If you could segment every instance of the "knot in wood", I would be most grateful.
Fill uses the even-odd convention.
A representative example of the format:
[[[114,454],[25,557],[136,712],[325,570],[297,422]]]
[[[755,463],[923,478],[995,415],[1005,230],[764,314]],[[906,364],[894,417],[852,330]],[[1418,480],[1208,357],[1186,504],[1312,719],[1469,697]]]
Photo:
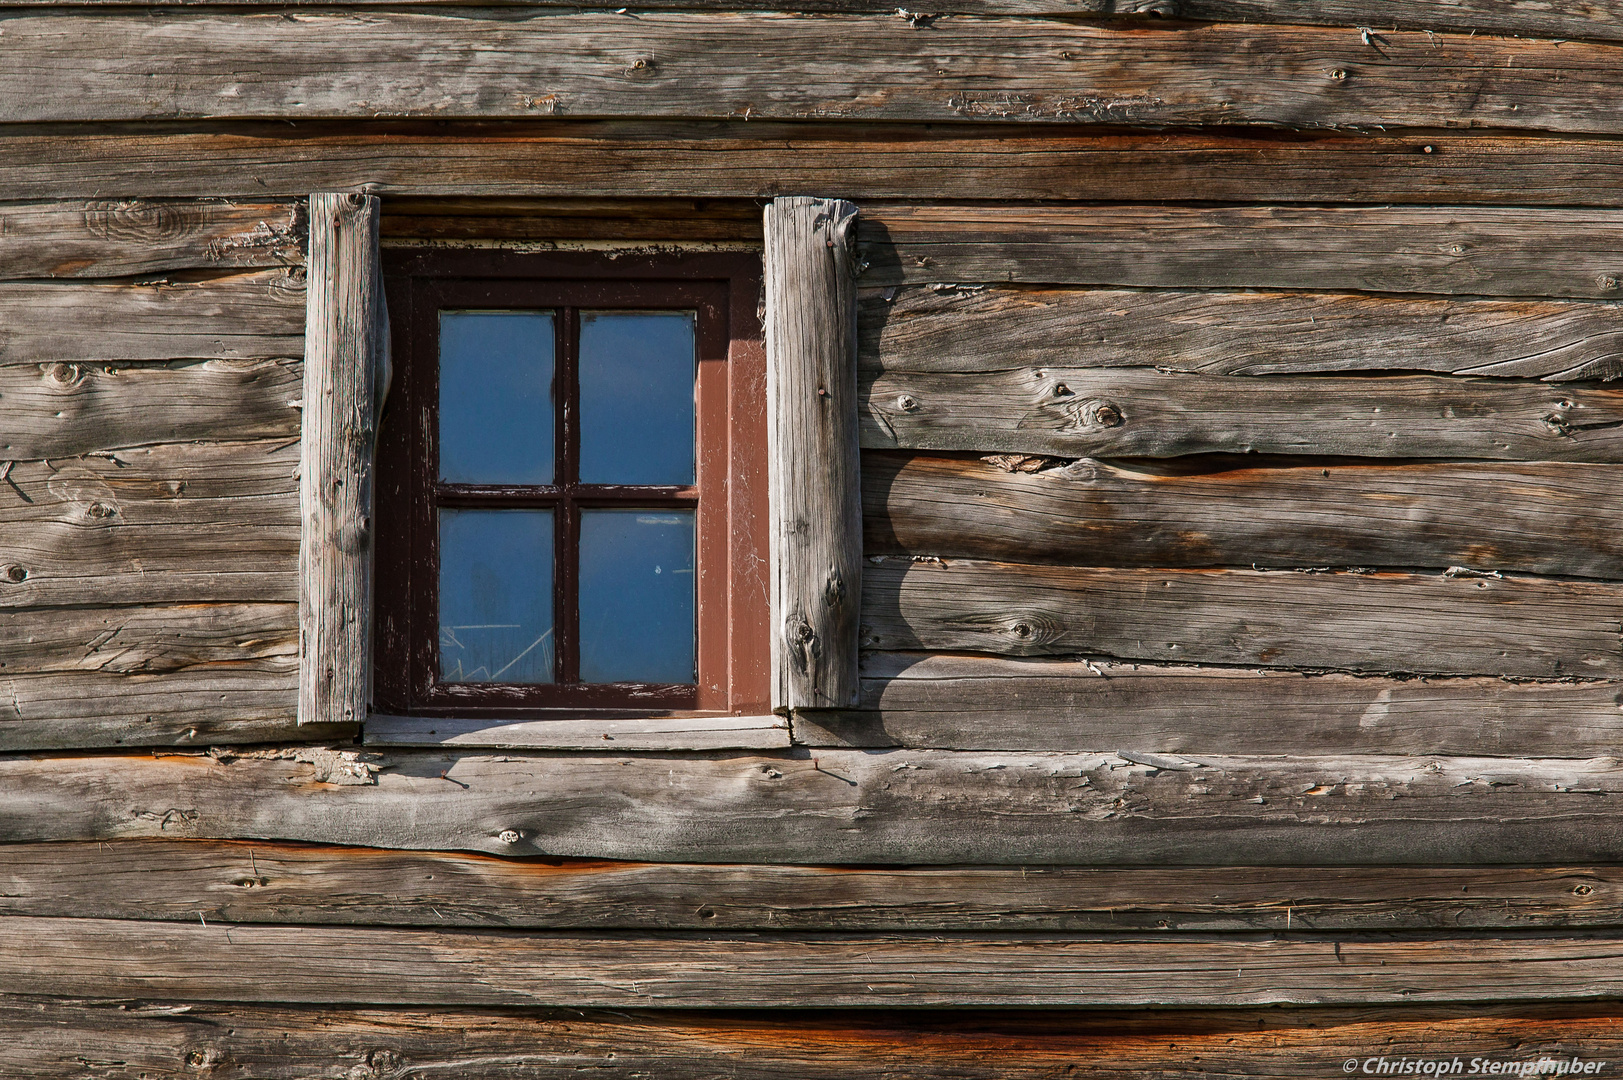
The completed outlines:
[[[646,77],[654,73],[657,67],[656,61],[651,57],[639,57],[634,59],[626,70],[627,75],[633,77]]]
[[[522,834],[517,830],[511,829],[501,830],[496,839],[505,844],[510,845],[517,844],[522,838]]]
[[[916,410],[918,405],[915,399],[909,395],[903,394],[896,399],[896,406],[900,411],[909,412]]]
[[[1344,81],[1348,76],[1348,72],[1344,69],[1337,69],[1331,71],[1329,76],[1332,80],[1339,81]]]
[[[117,513],[116,509],[102,502],[93,502],[87,507],[86,512],[88,516],[98,519],[103,519],[111,517]]]
[[[1618,289],[1618,278],[1613,275],[1601,275],[1596,278],[1597,287],[1603,290],[1612,291]]]
[[[28,577],[26,569],[18,565],[12,564],[0,569],[0,577],[9,582],[14,583],[21,583]]]
[[[44,372],[46,376],[53,381],[64,386],[72,385],[77,379],[79,375],[79,370],[75,365],[57,362],[46,365]]]
[[[1573,890],[1574,894],[1581,896],[1587,896],[1593,892],[1593,887],[1586,884],[1578,884]]]
[[[1124,417],[1120,408],[1107,402],[1098,405],[1094,408],[1092,418],[1094,423],[1102,427],[1113,427],[1120,426],[1124,421]]]

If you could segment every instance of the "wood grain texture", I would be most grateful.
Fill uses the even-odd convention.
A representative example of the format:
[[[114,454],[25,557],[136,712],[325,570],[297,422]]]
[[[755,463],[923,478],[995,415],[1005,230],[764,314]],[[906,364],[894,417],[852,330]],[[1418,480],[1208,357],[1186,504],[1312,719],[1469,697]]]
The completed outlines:
[[[297,202],[236,202],[218,199],[170,201],[130,199],[71,202],[20,203],[0,206],[0,278],[102,278],[157,273],[176,269],[279,266],[303,262],[304,221]]]
[[[917,1080],[1047,1080],[1074,1070],[1107,1080],[1225,1076],[1319,1078],[1349,1057],[1361,1062],[1374,1053],[1394,1060],[1451,1058],[1536,1063],[1541,1056],[1616,1061],[1623,1053],[1618,1007],[1611,1003],[1359,1007],[1234,1010],[895,1011],[875,1009],[771,1015],[739,1012],[430,1008],[347,1008],[192,1002],[126,1002],[0,997],[0,1019],[9,1037],[0,1075],[10,1080],[80,1080],[97,1065],[156,1080],[191,1080],[201,1067],[230,1080],[307,1080],[311,1076],[449,1074],[468,1080],[576,1080],[584,1069],[604,1080],[709,1080],[721,1074],[736,1080],[845,1080],[853,1076],[884,1076]]]
[[[1148,661],[1521,677],[1616,677],[1623,674],[1619,613],[1623,586],[1602,582],[1407,573],[1302,573],[1241,570],[1168,570],[1053,567],[994,562],[877,556],[865,570],[862,645],[869,650],[969,651],[1016,656],[1089,655]]]
[[[792,998],[799,1007],[894,1006],[1096,1007],[1293,1005],[1606,999],[1623,992],[1618,939],[1513,937],[1386,939],[1376,937],[1034,936],[779,934],[589,934],[314,926],[208,925],[20,917],[6,919],[7,932],[32,948],[0,952],[0,976],[10,993],[75,997],[165,998],[322,1003],[770,1008]]]
[[[0,364],[0,398],[6,401],[6,425],[0,429],[0,458],[20,461],[77,457],[149,445],[201,441],[233,442],[298,438],[302,363],[295,359],[274,359],[183,361],[129,364],[80,363]]]
[[[962,450],[1065,457],[1175,457],[1204,454],[1332,455],[1374,458],[1422,458],[1623,463],[1623,390],[1599,386],[1423,375],[1229,377],[1129,368],[1101,369],[1042,367],[972,374],[886,372],[859,376],[860,436],[864,449]]]
[[[976,458],[870,451],[863,456],[865,550],[873,554],[940,555],[1020,562],[1097,566],[1240,567],[1451,567],[1616,579],[1623,571],[1623,469],[1610,465],[1408,462],[1218,456],[1165,462],[1083,459],[1026,473]]]
[[[360,190],[389,195],[576,198],[683,197],[757,199],[808,191],[838,191],[851,199],[980,200],[991,190],[1006,199],[1119,202],[1126,192],[1139,201],[1326,202],[1616,207],[1623,204],[1623,145],[1612,139],[1437,131],[1407,135],[1343,132],[1290,133],[1235,129],[1199,132],[1114,130],[1082,125],[881,125],[736,121],[575,121],[438,122],[162,123],[99,125],[7,125],[0,133],[0,198],[26,198],[49,192],[88,198],[222,195],[303,197],[310,190]]]
[[[1238,292],[1000,287],[946,288],[938,285],[866,290],[859,301],[859,363],[864,369],[962,373],[1039,366],[1090,367],[1145,367],[1210,374],[1259,375],[1385,370],[1538,378],[1553,381],[1617,378],[1623,371],[1623,309],[1615,303],[1539,300],[1465,300],[1338,293]]]
[[[1573,930],[1623,926],[1623,873],[1613,866],[1450,868],[1222,867],[1168,868],[966,867],[916,868],[680,864],[521,860],[478,855],[290,845],[260,841],[140,840],[113,842],[0,845],[0,915],[242,923],[622,930],[1103,931],[1146,929],[1186,931]]]
[[[624,719],[570,719],[515,721],[373,715],[365,718],[365,744],[381,746],[436,746],[586,750],[600,751],[610,743],[615,750],[664,750],[772,749],[791,746],[789,722],[781,716],[677,716]]]
[[[1623,772],[1614,758],[1514,760],[1492,758],[1209,756],[1145,766],[1115,754],[838,750],[721,756],[400,752],[374,755],[365,766],[371,782],[337,783],[306,750],[276,749],[238,755],[0,757],[0,842],[158,838],[272,839],[422,850],[473,850],[505,855],[781,864],[1190,865],[1555,865],[1623,861],[1623,840],[1612,826],[1623,802]]]
[[[858,693],[856,636],[861,592],[862,518],[857,427],[855,238],[857,207],[845,201],[797,197],[776,199],[765,211],[765,324],[767,375],[773,686],[772,703],[776,710],[852,705]]]
[[[1612,754],[1623,726],[1623,684],[1608,681],[1526,682],[1472,677],[1408,679],[1256,669],[1168,666],[1105,661],[1023,659],[914,653],[869,653],[864,655],[861,711],[828,711],[796,717],[795,740],[802,745],[1072,751],[1108,745],[1139,754],[1197,753],[1207,749],[1263,754],[1416,754],[1590,757]]]
[[[374,472],[377,427],[389,381],[389,338],[379,248],[379,200],[373,196],[317,194],[310,199],[311,245],[301,438],[299,499],[301,530],[298,564],[301,668],[298,713],[300,723],[355,723],[364,719],[370,702]]]
[[[284,442],[166,444],[133,448],[102,456],[17,462],[0,492],[0,607],[89,606],[198,601],[292,601],[297,599],[297,446]]]
[[[1491,296],[1618,298],[1623,264],[1617,254],[1623,235],[1623,215],[1601,209],[1347,207],[1343,208],[1114,206],[1077,208],[944,205],[874,206],[859,225],[866,287],[936,282],[1116,285],[1152,288],[1234,288],[1346,290]]]
[[[279,670],[291,670],[297,659],[297,608],[292,603],[191,603],[182,605],[159,605],[0,609],[0,670],[9,675],[40,673],[107,673],[147,675],[197,668],[230,669],[264,662]]]
[[[469,9],[439,13],[397,12],[176,13],[157,21],[136,13],[20,13],[10,19],[0,55],[0,117],[9,122],[291,118],[616,116],[917,121],[984,120],[1124,124],[1389,128],[1462,126],[1615,134],[1618,55],[1612,46],[1393,31],[1366,45],[1358,29],[1215,24],[1120,28],[1038,18],[963,18],[924,24],[896,15],[799,15],[764,13],[642,13]],[[832,42],[845,43],[837,71],[821,58]],[[146,75],[155,70],[173,73],[158,86]]]
[[[193,281],[161,281],[146,283],[0,282],[0,363],[295,357],[303,355],[304,281],[279,269]]]

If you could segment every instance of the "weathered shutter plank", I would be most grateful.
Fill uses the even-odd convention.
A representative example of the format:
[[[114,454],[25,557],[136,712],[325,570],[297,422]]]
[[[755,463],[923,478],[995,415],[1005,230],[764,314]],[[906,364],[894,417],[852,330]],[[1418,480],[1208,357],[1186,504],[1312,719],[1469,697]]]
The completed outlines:
[[[773,566],[772,633],[775,708],[838,707],[854,703],[858,690],[856,632],[861,589],[861,517],[855,361],[856,299],[854,252],[856,207],[846,201],[780,197],[766,210],[766,318],[770,524]]]
[[[376,428],[387,377],[387,333],[379,248],[379,201],[375,197],[350,194],[311,195],[307,334],[301,450],[300,645],[301,665],[298,718],[301,723],[357,721],[364,718],[369,702],[370,669],[373,467]]]

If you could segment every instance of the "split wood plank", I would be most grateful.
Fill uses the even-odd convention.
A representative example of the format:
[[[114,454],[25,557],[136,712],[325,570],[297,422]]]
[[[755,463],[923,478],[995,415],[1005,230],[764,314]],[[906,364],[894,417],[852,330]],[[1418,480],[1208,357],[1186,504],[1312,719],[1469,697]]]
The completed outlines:
[[[0,430],[0,458],[17,461],[69,458],[148,445],[201,441],[235,442],[298,438],[302,363],[295,358],[186,361],[134,364],[72,363],[0,364],[0,398],[6,401],[6,424]]]
[[[1619,623],[1623,585],[1588,581],[1406,573],[1303,573],[1238,570],[1167,570],[1054,567],[969,560],[914,561],[907,557],[877,556],[865,570],[862,647],[877,650],[967,651],[1017,656],[1088,655],[1149,661],[1538,678],[1623,676]]]
[[[1616,957],[1623,943],[1611,938],[1485,937],[1455,938],[1132,936],[745,934],[588,934],[352,927],[235,925],[15,917],[4,920],[8,935],[31,946],[0,952],[0,976],[10,993],[82,998],[161,998],[351,1004],[430,1004],[592,1007],[771,1008],[792,1000],[797,1007],[904,1006],[1090,1007],[1299,1005],[1605,999],[1623,993]]]
[[[1235,1010],[1058,1010],[844,1011],[708,1014],[698,1010],[615,1011],[287,1006],[198,1002],[134,1002],[0,997],[0,1023],[8,1033],[8,1068],[27,1080],[79,1080],[95,1062],[152,1080],[193,1080],[201,1062],[264,1080],[302,1080],[321,1075],[365,1075],[383,1068],[477,1080],[577,1080],[583,1071],[602,1080],[711,1080],[720,1074],[735,1080],[846,1080],[853,1076],[892,1076],[918,1080],[1045,1080],[1077,1070],[1102,1080],[1209,1075],[1319,1078],[1348,1058],[1361,1062],[1375,1053],[1391,1061],[1451,1059],[1536,1063],[1540,1056],[1615,1061],[1623,1056],[1619,1009],[1612,1003],[1435,1005]]]
[[[1090,367],[1146,367],[1218,375],[1316,374],[1368,370],[1425,371],[1557,380],[1610,379],[1623,375],[1623,307],[1614,302],[1543,300],[1466,300],[1336,293],[1238,292],[997,287],[956,289],[937,285],[865,291],[859,301],[859,364],[865,369],[963,373],[1041,366]]]
[[[1209,756],[1145,765],[1114,754],[837,750],[775,754],[651,755],[390,752],[345,767],[371,773],[370,782],[337,783],[309,750],[273,749],[239,756],[86,754],[0,758],[0,842],[150,838],[270,839],[420,850],[472,850],[505,855],[697,862],[925,865],[1556,865],[1623,861],[1623,838],[1613,826],[1623,807],[1623,768],[1611,757],[1583,760],[1365,756]]]
[[[297,610],[293,603],[191,603],[180,605],[159,605],[0,609],[0,670],[9,675],[94,672],[135,675],[150,675],[192,668],[228,669],[265,666],[267,670],[291,670],[297,658]]]
[[[26,202],[0,206],[0,279],[121,277],[197,268],[268,267],[302,263],[304,230],[300,205],[291,201],[236,202],[220,199],[168,201],[142,198],[80,202]],[[52,191],[49,185],[35,191]]]
[[[857,420],[855,239],[857,207],[841,200],[793,197],[777,199],[765,209],[765,333],[770,504],[772,704],[777,710],[852,705],[858,693],[857,634],[861,588],[862,523]]]
[[[927,24],[897,15],[646,12],[631,18],[612,12],[481,9],[433,13],[373,10],[236,14],[178,12],[156,21],[141,13],[20,13],[10,18],[0,53],[0,118],[8,122],[415,117],[435,119],[552,116],[1058,122],[1126,124],[1376,128],[1472,126],[1614,134],[1620,130],[1615,98],[1623,57],[1609,44],[1525,41],[1422,32],[1387,32],[1367,43],[1360,29],[1220,24],[1122,28],[1037,18],[961,18]],[[842,64],[833,72],[823,60],[832,42],[841,42]],[[173,73],[155,86],[152,71]]]
[[[622,719],[561,719],[526,721],[383,715],[371,714],[364,720],[366,745],[602,750],[609,743],[617,750],[711,750],[737,748],[767,749],[791,746],[789,722],[781,716],[674,716]]]
[[[1402,137],[1377,133],[1105,132],[1079,125],[834,125],[825,123],[604,121],[578,120],[427,124],[408,122],[307,122],[294,126],[250,121],[216,124],[8,125],[0,135],[0,198],[27,198],[45,191],[85,197],[229,196],[302,196],[313,188],[417,196],[597,198],[670,197],[765,199],[801,191],[839,191],[851,199],[979,200],[990,190],[1009,200],[1144,201],[1222,201],[1248,203],[1500,204],[1609,207],[1623,206],[1623,144],[1604,138],[1434,132]]]
[[[357,723],[365,718],[370,700],[375,449],[384,396],[389,384],[389,336],[379,249],[379,200],[371,195],[311,195],[307,344],[303,386],[299,502],[302,529],[298,560],[301,670],[298,713],[300,723]]]
[[[1342,208],[1117,206],[1079,208],[921,205],[873,207],[859,226],[867,287],[925,283],[1009,283],[1110,285],[1155,288],[1248,288],[1618,299],[1623,274],[1623,215],[1604,209],[1573,210],[1472,207],[1346,207]]]
[[[865,449],[959,450],[1065,457],[1170,457],[1220,453],[1623,463],[1623,388],[1446,376],[1207,376],[1147,369],[1039,367],[973,374],[865,373],[860,377],[861,441]]]
[[[1623,467],[1559,463],[1372,462],[1343,459],[1220,457],[1179,459],[1172,462],[977,458],[871,451],[863,456],[865,548],[868,553],[949,556],[1017,562],[1126,567],[1453,567],[1609,579],[1623,578]]]
[[[1623,872],[1616,866],[1528,867],[1387,867],[1375,875],[1362,868],[1308,867],[1095,868],[1035,867],[886,868],[533,861],[464,854],[302,846],[253,841],[141,840],[114,842],[0,845],[0,915],[33,916],[236,923],[636,930],[1052,931],[1071,932],[1164,929],[1183,931],[1593,929],[1623,926]]]
[[[0,489],[0,607],[91,606],[198,601],[296,601],[299,536],[295,443],[277,442],[172,444],[131,448],[103,456],[16,462]]]
[[[133,361],[183,359],[239,359],[302,356],[305,296],[303,279],[280,271],[263,271],[197,281],[163,281],[147,283],[0,282],[0,363],[67,361]]]
[[[1195,753],[1210,749],[1255,754],[1427,754],[1516,757],[1543,755],[1582,758],[1611,755],[1623,734],[1623,683],[1604,681],[1513,682],[1477,677],[1408,679],[1258,669],[1169,666],[1118,662],[870,652],[864,656],[862,711],[828,711],[796,717],[795,740],[803,745],[1073,751],[1105,746],[1143,755]]]

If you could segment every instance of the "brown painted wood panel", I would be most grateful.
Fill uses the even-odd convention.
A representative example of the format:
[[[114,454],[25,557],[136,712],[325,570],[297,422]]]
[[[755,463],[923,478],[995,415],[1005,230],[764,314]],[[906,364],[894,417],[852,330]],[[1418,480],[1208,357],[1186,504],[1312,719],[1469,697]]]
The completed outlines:
[[[864,455],[865,550],[871,554],[931,555],[1092,566],[1247,567],[1449,567],[1613,579],[1623,577],[1623,471],[1618,466],[1562,463],[1374,462],[1341,458],[1311,459],[1220,456],[1170,461],[956,457],[871,450]]]
[[[584,1069],[604,1080],[708,1080],[721,1074],[737,1080],[846,1080],[853,1076],[891,1076],[916,1080],[1041,1080],[1078,1071],[1105,1080],[1223,1076],[1318,1078],[1341,1069],[1343,1060],[1441,1058],[1536,1063],[1541,1057],[1617,1061],[1623,1054],[1619,1008],[1612,1003],[1152,1011],[1053,1010],[920,1012],[873,1009],[779,1015],[683,1011],[483,1010],[464,1008],[347,1008],[180,1002],[118,1002],[0,997],[0,1021],[8,1035],[7,1075],[32,1080],[80,1080],[95,1062],[155,1080],[190,1080],[204,1067],[219,1076],[304,1080],[313,1075],[449,1073],[468,1080],[576,1080]]]
[[[221,199],[166,201],[140,198],[75,202],[30,202],[0,206],[0,278],[102,278],[155,273],[179,269],[283,266],[303,262],[304,223],[297,202],[237,202]],[[50,185],[36,188],[34,195],[53,191]]]
[[[1145,367],[1210,374],[1261,375],[1367,371],[1425,371],[1562,380],[1613,379],[1623,373],[1623,308],[1612,302],[1541,300],[1466,300],[1350,293],[1189,291],[1015,287],[909,287],[866,290],[861,298],[859,362],[865,369],[968,373],[1042,366],[1085,367]]]
[[[137,838],[275,839],[381,847],[636,860],[802,864],[1173,865],[1547,865],[1623,861],[1623,842],[1614,826],[1623,801],[1623,774],[1614,760],[1356,756],[1209,756],[1144,765],[1115,754],[837,750],[775,754],[649,755],[396,752],[345,765],[364,776],[333,784],[333,770],[304,750],[273,749],[238,756],[93,754],[0,758],[0,842]]]
[[[1107,746],[1138,754],[1196,753],[1208,749],[1261,754],[1423,754],[1590,757],[1611,755],[1623,727],[1623,684],[1611,681],[1512,681],[1483,677],[1405,679],[1335,673],[1143,664],[1104,660],[1031,659],[916,653],[869,653],[864,655],[861,711],[826,711],[796,716],[795,741],[810,746],[894,746],[988,750],[1083,750]]]
[[[219,923],[458,926],[487,928],[916,931],[1338,931],[1514,929],[1593,929],[1623,925],[1623,872],[1614,866],[1526,867],[1386,867],[1378,871],[1330,867],[1077,868],[1036,866],[915,868],[629,863],[506,859],[480,855],[292,845],[261,841],[138,840],[89,843],[0,845],[0,914]]]
[[[1623,215],[1600,209],[1345,207],[1340,208],[1111,206],[1094,208],[943,205],[871,206],[858,229],[868,267],[861,280],[864,287],[925,283],[1007,283],[1111,285],[1156,288],[1250,288],[1617,299],[1623,276]]]
[[[673,14],[470,9],[446,13],[325,11],[245,15],[179,12],[157,21],[140,14],[20,14],[9,20],[0,60],[0,117],[10,122],[210,118],[642,116],[947,121],[973,120],[1390,128],[1462,125],[1615,134],[1618,55],[1612,46],[1582,42],[1511,41],[1466,35],[1384,31],[1378,44],[1353,29],[1209,24],[1126,29],[1035,18],[964,18],[930,23],[889,15]],[[821,58],[838,41],[843,61],[834,71]],[[172,72],[158,85],[147,72]]]
[[[1174,457],[1203,454],[1333,455],[1374,458],[1420,458],[1623,463],[1623,389],[1596,384],[1566,384],[1428,375],[1213,377],[1149,369],[1037,367],[974,374],[891,372],[860,375],[859,398],[862,446],[866,449],[930,449],[1064,457]]]

